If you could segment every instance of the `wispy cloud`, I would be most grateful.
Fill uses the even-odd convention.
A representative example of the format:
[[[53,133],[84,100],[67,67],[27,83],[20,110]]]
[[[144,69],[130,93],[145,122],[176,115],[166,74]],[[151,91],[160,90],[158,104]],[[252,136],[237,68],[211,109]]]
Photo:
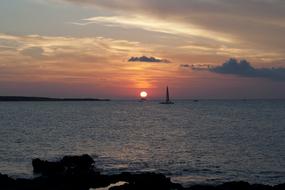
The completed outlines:
[[[158,32],[175,35],[192,37],[199,37],[214,40],[212,41],[229,42],[233,42],[234,39],[219,33],[213,31],[205,30],[194,25],[189,23],[186,24],[181,22],[166,21],[162,19],[151,17],[139,15],[133,15],[129,16],[124,16],[94,17],[84,19],[80,22],[73,22],[72,24],[83,26],[93,24],[100,24],[113,27],[132,28],[137,28],[153,32]]]
[[[241,51],[251,49],[261,53],[268,52],[278,54],[279,58],[284,58],[285,48],[284,34],[285,32],[284,22],[285,14],[285,1],[279,0],[242,0],[236,1],[230,0],[181,0],[177,1],[171,0],[132,0],[131,2],[123,0],[65,0],[67,1],[81,3],[88,3],[100,8],[108,10],[114,15],[120,15],[118,16],[105,17],[107,16],[89,18],[77,23],[82,25],[87,24],[98,23],[111,26],[117,26],[129,28],[139,28],[150,31],[178,35],[183,37],[188,36],[205,38],[204,41],[211,40],[216,40],[221,46],[230,41],[235,45],[225,48],[231,51],[238,51],[237,54],[242,54]]]
[[[75,37],[53,36],[31,35],[12,35],[0,33],[0,48],[2,47],[6,49],[0,52],[0,77],[1,85],[27,83],[34,83],[35,79],[39,85],[47,83],[62,86],[62,92],[65,86],[75,85],[80,86],[80,84],[94,87],[94,89],[100,89],[103,91],[110,91],[110,89],[131,88],[149,88],[153,87],[160,81],[164,81],[166,77],[172,76],[174,68],[170,67],[166,67],[162,64],[136,64],[126,61],[126,57],[130,57],[133,55],[155,54],[163,56],[151,46],[132,41],[122,40],[116,40],[108,38],[98,37]],[[157,58],[149,58],[155,61],[160,61],[161,63],[165,61],[156,57]]]
[[[94,55],[98,55],[107,53],[115,55],[118,54],[126,54],[133,51],[138,52],[146,50],[139,42],[130,41],[126,40],[116,40],[108,38],[100,37],[76,37],[54,36],[30,35],[17,35],[1,34],[0,32],[0,47],[10,48],[11,52],[18,53],[24,55],[28,55],[32,57],[38,55],[53,56],[59,54],[69,54]]]
[[[145,48],[140,43],[123,40],[117,40],[99,37],[93,38],[53,36],[27,35],[15,35],[1,34],[0,32],[0,47],[5,47],[5,51],[0,51],[0,80],[24,80],[29,81],[36,77],[39,80],[60,80],[68,76],[74,78],[84,78],[90,80],[96,76],[99,77],[104,77],[103,73],[107,75],[115,73],[118,67],[123,68],[127,66],[124,60],[125,57],[129,57],[131,53],[137,53],[139,54],[145,52]],[[150,46],[147,50],[151,51]],[[98,67],[102,68],[99,71]]]
[[[41,47],[28,47],[30,48],[23,49],[21,52],[22,54],[28,56],[36,58],[39,58],[43,55],[44,51]]]

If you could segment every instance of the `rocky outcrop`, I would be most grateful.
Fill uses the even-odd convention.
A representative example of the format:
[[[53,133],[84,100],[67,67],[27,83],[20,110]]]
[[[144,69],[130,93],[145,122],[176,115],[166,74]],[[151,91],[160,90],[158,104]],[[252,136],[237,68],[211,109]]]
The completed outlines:
[[[33,169],[34,172],[39,174],[51,176],[52,175],[86,175],[93,174],[95,171],[95,167],[94,165],[95,163],[91,156],[87,155],[83,155],[81,156],[68,156],[62,157],[64,158],[59,161],[53,162],[48,161],[44,161],[37,158],[32,161]]]
[[[103,187],[107,187],[111,184],[115,184],[118,182],[125,182],[120,186],[110,186],[109,190],[285,190],[285,184],[283,184],[272,186],[257,184],[252,185],[246,182],[230,182],[215,186],[205,185],[197,185],[186,188],[179,184],[173,183],[169,178],[162,174],[152,173],[123,173],[116,175],[103,175],[96,170],[94,160],[88,155],[83,155],[81,156],[65,156],[61,160],[54,162],[46,161],[38,159],[34,159],[32,162],[34,172],[41,176],[31,179],[13,179],[6,175],[0,174],[0,189],[7,190],[89,190]]]

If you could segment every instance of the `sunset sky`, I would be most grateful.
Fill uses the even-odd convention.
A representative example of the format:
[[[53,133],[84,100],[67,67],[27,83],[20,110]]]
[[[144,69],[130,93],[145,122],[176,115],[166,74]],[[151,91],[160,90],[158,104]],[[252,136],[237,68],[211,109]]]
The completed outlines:
[[[138,98],[140,91],[144,90],[148,92],[150,99],[159,99],[164,95],[165,85],[170,86],[172,97],[176,99],[195,98],[285,98],[285,0],[280,0],[0,0],[0,96],[8,95],[21,96],[78,97],[90,97],[120,99],[131,99]]]

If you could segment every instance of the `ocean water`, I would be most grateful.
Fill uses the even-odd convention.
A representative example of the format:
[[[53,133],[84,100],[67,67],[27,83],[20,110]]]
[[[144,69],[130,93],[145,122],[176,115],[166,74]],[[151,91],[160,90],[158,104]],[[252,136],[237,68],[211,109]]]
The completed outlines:
[[[173,182],[179,182],[185,185],[200,183],[214,184],[234,180],[244,180],[253,183],[276,184],[285,182],[285,100],[253,100],[247,101],[205,100],[200,102],[184,101],[178,101],[173,105],[162,105],[154,101],[143,102],[131,101],[89,102],[0,102],[0,172],[16,177],[32,177],[32,171],[31,160],[37,157],[50,160],[55,160],[65,155],[90,154],[96,161],[97,168],[108,174],[119,173],[124,171],[139,172],[149,171],[163,173],[171,177]]]

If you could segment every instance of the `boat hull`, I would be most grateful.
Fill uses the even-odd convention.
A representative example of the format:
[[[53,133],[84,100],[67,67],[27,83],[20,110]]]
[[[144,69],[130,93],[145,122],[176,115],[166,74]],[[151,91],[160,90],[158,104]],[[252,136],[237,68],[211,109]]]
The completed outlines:
[[[169,105],[170,104],[175,104],[172,102],[160,102],[160,104],[165,104]]]

